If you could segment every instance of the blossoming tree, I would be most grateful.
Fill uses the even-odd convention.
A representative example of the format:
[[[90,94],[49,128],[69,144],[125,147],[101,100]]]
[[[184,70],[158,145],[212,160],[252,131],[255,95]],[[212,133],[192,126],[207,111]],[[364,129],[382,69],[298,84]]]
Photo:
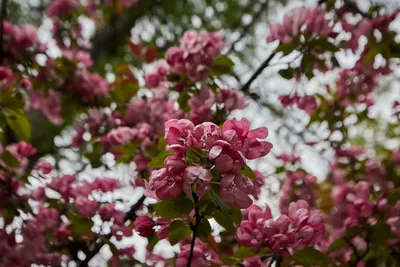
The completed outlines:
[[[399,37],[391,26],[400,11],[371,4],[368,11],[352,0],[322,0],[312,7],[299,7],[286,13],[282,22],[270,24],[266,41],[274,50],[243,85],[234,89],[225,86],[224,77],[236,76],[233,62],[228,55],[235,44],[226,43],[223,32],[186,31],[178,44],[169,46],[164,54],[152,45],[127,41],[125,45],[135,58],[134,64],[107,65],[107,79],[94,69],[91,51],[101,51],[85,37],[78,17],[83,15],[101,24],[107,22],[107,12],[135,11],[142,0],[101,1],[53,0],[45,11],[52,22],[52,46],[39,40],[37,31],[32,25],[15,25],[7,20],[7,1],[3,0],[0,34],[0,266],[98,266],[95,257],[107,246],[113,255],[107,261],[112,266],[371,266],[400,266],[400,151],[398,144],[400,100],[391,99],[393,107],[389,120],[381,120],[371,115],[384,76],[393,76],[399,63],[400,49]],[[267,127],[252,127],[248,119],[233,117],[232,111],[246,109],[246,101],[261,101],[250,89],[262,71],[274,64],[282,64],[279,75],[296,83],[323,75],[335,75],[335,81],[322,86],[313,94],[296,90],[279,97],[281,108],[294,107],[308,117],[304,132],[322,128],[326,133],[303,137],[304,144],[320,152],[330,150],[329,175],[321,180],[305,168],[295,151],[275,155]],[[279,215],[273,217],[273,204],[261,192],[273,177],[280,181]],[[385,137],[371,145],[365,137],[350,134],[353,128],[371,129],[377,124]],[[121,164],[135,171],[129,184],[107,176]],[[162,239],[180,248],[170,259],[153,249]],[[278,162],[269,176],[255,169],[253,163],[274,160]],[[339,53],[346,53],[357,59],[353,67],[342,66],[335,55]],[[72,153],[75,157],[74,164],[83,168],[62,168],[60,162]],[[124,194],[126,187],[145,193],[139,198]],[[126,240],[139,234],[145,240],[140,244],[131,244]],[[140,258],[135,253],[139,246],[146,246],[145,258]],[[87,172],[96,173],[95,179],[87,179],[81,175]],[[153,71],[142,71],[146,65],[154,65]],[[53,49],[59,50],[59,56],[53,57]]]

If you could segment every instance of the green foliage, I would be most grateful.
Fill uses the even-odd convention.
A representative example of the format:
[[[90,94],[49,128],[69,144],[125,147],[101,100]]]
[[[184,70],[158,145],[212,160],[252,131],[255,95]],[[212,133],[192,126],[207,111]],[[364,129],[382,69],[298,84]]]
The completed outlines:
[[[31,127],[29,122],[23,109],[6,109],[5,111],[6,119],[7,123],[9,126],[17,136],[19,138],[23,140],[29,141],[31,137]]]
[[[172,246],[173,245],[174,245],[186,238],[190,236],[192,232],[191,230],[186,224],[179,220],[175,220],[169,225],[168,230],[169,235],[169,239],[168,239]]]
[[[201,219],[198,225],[197,224],[196,235],[197,237],[204,242],[207,242],[208,238],[211,233],[211,226],[207,218],[201,218]]]
[[[231,73],[233,69],[234,65],[233,61],[228,57],[223,55],[216,57],[213,62],[213,64],[211,70],[211,74],[215,76],[218,76]]]
[[[297,264],[303,266],[303,267],[322,266],[336,266],[336,263],[326,255],[319,251],[311,247],[309,247],[302,250],[299,250],[294,253],[291,257],[285,260],[282,264],[284,266],[292,266],[293,264]]]
[[[234,233],[236,229],[235,228],[229,215],[225,213],[218,211],[213,216],[215,220],[229,232],[230,232]]]
[[[13,168],[13,169],[18,168],[19,164],[18,160],[14,157],[15,156],[8,151],[9,150],[4,150],[4,151],[1,156],[3,161],[8,167]]]
[[[163,200],[157,203],[156,206],[155,211],[156,209],[156,215],[160,216],[167,219],[173,219],[185,216],[191,212],[194,206],[193,201],[189,198],[185,196],[179,196],[174,198],[166,200]]]
[[[169,151],[164,151],[160,153],[149,163],[148,162],[148,167],[151,168],[155,169],[159,169],[164,167],[164,162],[167,157],[173,155],[173,152]]]
[[[247,165],[243,167],[240,171],[240,173],[247,177],[251,179],[256,179],[256,176],[252,169]]]

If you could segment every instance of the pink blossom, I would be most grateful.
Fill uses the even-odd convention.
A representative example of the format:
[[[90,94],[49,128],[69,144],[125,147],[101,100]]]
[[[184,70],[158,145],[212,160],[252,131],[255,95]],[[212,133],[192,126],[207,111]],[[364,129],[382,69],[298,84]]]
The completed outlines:
[[[68,15],[72,12],[78,7],[78,3],[77,0],[54,0],[49,6],[47,9],[47,15],[50,17],[56,17],[60,18],[64,15]]]
[[[12,71],[8,68],[6,67],[0,66],[0,91],[6,88],[10,85],[13,75]]]
[[[184,119],[176,120],[178,119],[171,119],[165,123],[166,132],[165,137],[166,143],[169,145],[178,144],[185,145],[187,142],[188,136],[192,134],[191,133],[194,127],[193,123],[191,121]]]
[[[155,73],[150,73],[145,75],[146,86],[150,88],[154,88],[158,87],[161,81],[162,77],[161,78],[158,72],[153,72]]]
[[[187,195],[191,196],[192,194],[192,188],[198,197],[202,197],[204,194],[209,188],[209,182],[211,181],[212,177],[210,171],[202,167],[198,166],[190,166],[185,169],[185,170],[183,174],[183,190]]]
[[[103,221],[108,221],[112,219],[115,213],[115,203],[104,203],[106,204],[101,204],[99,208],[98,212],[100,216]]]
[[[41,173],[45,175],[50,173],[53,169],[53,167],[49,162],[44,160],[40,160],[35,166],[35,169],[39,170]]]
[[[128,127],[119,127],[116,129],[114,129],[107,134],[107,139],[108,143],[112,146],[119,146],[127,143],[133,140],[137,135],[138,134],[137,129],[133,129]]]
[[[135,229],[141,236],[148,237],[153,235],[155,231],[154,228],[156,224],[152,218],[148,216],[141,216],[135,219]]]
[[[246,177],[240,174],[227,174],[222,177],[220,184],[220,193],[219,195],[222,200],[230,204],[235,208],[245,208],[249,207],[252,203],[252,201],[248,195],[251,193],[253,185],[250,180]]]
[[[37,219],[39,220],[41,226],[47,228],[55,227],[57,225],[60,218],[59,219],[59,214],[57,210],[53,208],[46,208],[42,207],[37,215]]]
[[[205,122],[203,123],[198,125],[193,129],[192,133],[193,137],[197,140],[194,142],[194,146],[200,149],[201,149],[205,148],[210,149],[216,141],[221,139],[222,137],[222,132],[219,126],[213,123],[209,122]]]
[[[224,90],[219,90],[216,98],[216,102],[220,104],[224,104],[225,109],[228,111],[232,111],[238,109],[242,109],[246,108],[247,104],[246,106],[244,98],[244,93],[241,91],[230,89],[229,89]]]
[[[45,116],[54,124],[59,125],[65,122],[61,116],[62,108],[62,95],[58,92],[51,89],[46,97],[43,92],[35,91],[31,91],[29,94],[30,102],[33,109],[40,109]]]
[[[86,197],[82,196],[78,196],[75,200],[75,206],[79,212],[83,215],[88,217],[92,217],[95,213],[97,209],[98,204],[97,201],[93,200],[90,200]]]
[[[182,175],[173,174],[169,173],[166,168],[162,169],[153,171],[149,179],[149,183],[148,188],[155,193],[155,194],[159,199],[163,200],[175,197],[179,195],[182,191]]]
[[[212,148],[210,149],[208,157],[215,165],[217,170],[221,172],[235,172],[239,170],[245,166],[245,159],[243,155],[240,151],[235,150],[228,142],[221,140],[217,140],[214,144]]]
[[[215,102],[215,95],[208,87],[204,86],[200,89],[199,95],[192,97],[188,102],[191,109],[190,112],[191,119],[195,125],[206,121],[210,121],[212,118],[212,112],[211,108]]]

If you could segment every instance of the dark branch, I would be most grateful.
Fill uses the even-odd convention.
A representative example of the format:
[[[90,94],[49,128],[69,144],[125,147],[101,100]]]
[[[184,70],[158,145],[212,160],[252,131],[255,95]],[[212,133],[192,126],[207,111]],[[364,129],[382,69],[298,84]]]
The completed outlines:
[[[347,6],[354,12],[359,14],[365,18],[367,18],[372,19],[371,15],[368,14],[361,10],[355,2],[350,0],[346,0],[344,1]]]
[[[121,15],[115,18],[115,21],[106,25],[100,30],[96,33],[92,40],[92,46],[91,55],[94,61],[96,61],[102,57],[107,57],[115,55],[117,52],[119,47],[125,43],[129,39],[131,30],[137,21],[141,18],[154,7],[163,1],[149,0],[141,0],[128,9]]]
[[[251,84],[255,81],[258,76],[262,73],[264,69],[268,67],[271,61],[274,57],[276,54],[276,52],[274,52],[270,54],[270,55],[259,67],[253,74],[250,78],[244,85],[241,89],[244,93],[249,94]],[[253,97],[252,97],[253,99],[255,98]]]
[[[193,233],[191,243],[189,255],[187,263],[187,267],[191,267],[191,263],[193,255],[194,245],[195,247],[195,242],[197,231],[197,229],[201,219],[201,217],[199,213],[199,210],[197,206],[198,198],[196,194],[194,193],[193,192],[193,196],[195,207],[195,220],[196,220],[195,224],[192,228]]]
[[[3,63],[4,54],[3,45],[4,45],[3,41],[4,29],[4,25],[3,25],[6,18],[7,0],[2,0],[1,8],[0,21],[0,65],[4,64]]]
[[[79,267],[87,267],[90,261],[101,249],[105,244],[106,243],[102,240],[98,240],[93,249],[87,254],[85,259],[79,264]],[[143,203],[146,198],[147,197],[143,195],[136,203],[132,205],[130,209],[126,214],[124,220],[125,222],[129,220],[135,220],[137,216],[136,212],[140,207]],[[113,235],[109,234],[105,236],[105,239],[109,239]]]

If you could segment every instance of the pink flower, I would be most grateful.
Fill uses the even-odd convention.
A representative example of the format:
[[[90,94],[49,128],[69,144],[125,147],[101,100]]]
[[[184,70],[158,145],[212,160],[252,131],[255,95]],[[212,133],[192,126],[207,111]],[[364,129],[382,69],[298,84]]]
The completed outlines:
[[[6,67],[0,66],[0,90],[7,88],[10,84],[12,80],[13,75],[12,71],[8,68]]]
[[[183,60],[184,51],[176,47],[172,47],[167,50],[165,57],[166,61],[169,65],[172,72],[179,74],[184,74],[186,71],[184,59]]]
[[[135,229],[140,235],[144,237],[148,237],[153,235],[155,231],[154,228],[156,224],[152,218],[148,216],[139,216],[135,221]]]
[[[146,86],[149,88],[154,88],[158,87],[161,81],[161,78],[158,72],[156,72],[152,73],[146,74],[145,78]]]
[[[111,131],[107,134],[107,139],[108,143],[112,146],[119,146],[129,142],[133,140],[137,135],[138,134],[136,129],[134,129],[127,127],[118,127],[118,128]]]
[[[100,216],[103,221],[107,221],[111,220],[115,213],[115,203],[107,203],[105,204],[101,204],[98,212]]]
[[[31,144],[27,143],[24,141],[20,141],[17,145],[16,150],[17,154],[24,157],[28,157],[32,156],[37,153],[37,149],[32,146]]]
[[[246,177],[240,174],[227,174],[222,177],[220,184],[220,191],[219,195],[222,200],[228,203],[235,208],[245,208],[249,207],[252,203],[252,201],[248,195],[251,193],[253,185],[250,180]]]
[[[62,95],[58,92],[50,89],[46,97],[42,92],[36,91],[30,91],[29,96],[32,108],[36,109],[40,109],[45,116],[54,124],[59,125],[65,122],[61,116],[62,108]]]
[[[53,167],[49,162],[44,160],[40,160],[35,166],[35,169],[39,171],[43,174],[45,175],[50,173],[53,169]]]
[[[222,132],[219,126],[213,123],[209,122],[205,122],[199,125],[198,125],[193,129],[192,134],[196,141],[194,145],[197,148],[201,149],[205,148],[210,149],[216,141],[221,139],[222,137]]]
[[[245,159],[242,153],[236,150],[227,142],[222,140],[217,140],[214,144],[212,148],[210,149],[208,157],[215,165],[217,170],[221,172],[235,172],[239,170],[245,166]]]
[[[212,118],[212,112],[211,108],[215,102],[215,95],[208,87],[204,86],[200,89],[199,95],[197,96],[192,97],[189,101],[189,105],[191,109],[190,111],[190,115],[192,120],[194,124],[198,124],[206,121],[210,121]]]
[[[90,217],[94,216],[94,215],[96,212],[98,203],[94,200],[90,200],[86,197],[82,196],[78,196],[75,200],[75,206],[80,213],[85,216]]]
[[[42,207],[37,215],[37,218],[40,223],[41,227],[49,228],[54,227],[58,224],[59,218],[60,220],[59,214],[57,210],[53,208],[46,208]]]
[[[202,197],[204,194],[209,188],[209,182],[211,181],[212,177],[210,171],[202,167],[198,166],[190,166],[185,169],[185,170],[183,174],[183,190],[187,195],[191,196],[192,194],[192,186],[194,191],[198,197]]]
[[[162,169],[153,171],[149,179],[149,183],[148,188],[155,193],[155,194],[159,199],[163,200],[175,197],[179,195],[182,191],[182,175],[173,174],[169,173],[166,168]]]
[[[222,90],[218,91],[216,103],[224,104],[225,109],[228,111],[232,111],[238,109],[242,109],[246,108],[247,104],[246,106],[244,98],[244,93],[241,91],[229,89],[225,90]]]
[[[175,119],[171,119],[165,123],[166,132],[165,137],[166,143],[169,145],[178,144],[182,145],[186,145],[188,137],[191,133],[194,127],[193,123],[191,121],[184,119],[179,120]]]
[[[47,15],[50,17],[57,17],[59,18],[64,15],[68,15],[72,12],[78,7],[78,3],[77,0],[54,0],[49,6],[47,9]]]

